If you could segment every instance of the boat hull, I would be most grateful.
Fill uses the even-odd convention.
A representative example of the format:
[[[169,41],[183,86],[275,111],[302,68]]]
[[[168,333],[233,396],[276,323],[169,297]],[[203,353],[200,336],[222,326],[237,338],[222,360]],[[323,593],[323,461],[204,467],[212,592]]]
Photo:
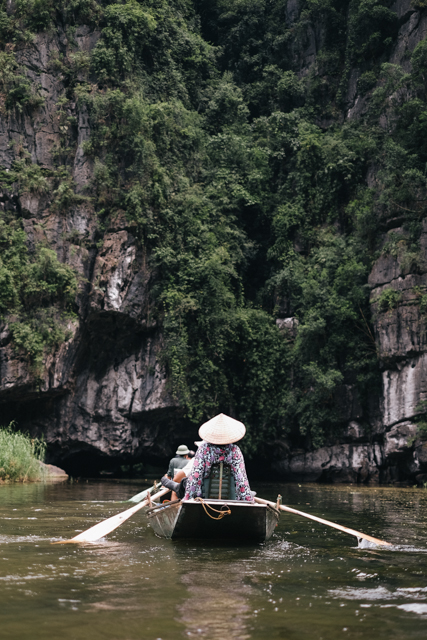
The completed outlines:
[[[156,534],[162,537],[176,539],[214,539],[233,540],[247,542],[264,542],[270,538],[277,524],[279,517],[279,512],[270,506],[261,504],[250,504],[239,501],[205,500],[190,500],[183,502],[179,502],[162,505],[150,510],[147,514],[150,524]],[[222,518],[218,512],[228,513]]]

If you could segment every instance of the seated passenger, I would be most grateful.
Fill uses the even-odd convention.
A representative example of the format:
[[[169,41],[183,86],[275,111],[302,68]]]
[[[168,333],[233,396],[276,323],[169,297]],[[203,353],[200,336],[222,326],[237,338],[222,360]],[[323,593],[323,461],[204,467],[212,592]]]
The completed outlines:
[[[219,414],[200,427],[199,434],[204,441],[199,447],[194,459],[193,467],[187,479],[184,500],[202,496],[202,488],[203,480],[209,476],[212,465],[222,462],[229,465],[235,481],[236,499],[253,503],[253,492],[251,492],[245,468],[245,464],[241,450],[235,443],[244,437],[246,430],[245,426],[240,422],[223,414]]]
[[[187,480],[187,477],[184,476],[181,480],[177,481],[169,479],[166,475],[161,478],[161,484],[171,490],[172,494],[171,501],[178,499],[180,500],[184,497]],[[179,473],[183,475],[181,471]]]
[[[180,445],[177,450],[175,457],[170,460],[167,475],[169,478],[173,478],[177,470],[182,468],[186,466],[189,460],[190,451],[186,445]]]
[[[186,456],[187,460],[187,464],[181,469],[177,469],[171,481],[166,474],[161,480],[162,485],[172,490],[171,500],[181,499],[184,497],[186,480],[193,467],[195,452],[191,450]],[[195,442],[198,447],[203,442]],[[180,482],[182,486],[179,488]],[[185,483],[182,481],[185,480]]]
[[[195,455],[194,451],[190,450],[187,456],[187,464],[182,468],[176,471],[175,475],[172,479],[176,482],[180,482],[184,477],[188,477],[193,467]],[[203,442],[195,442],[198,447]]]

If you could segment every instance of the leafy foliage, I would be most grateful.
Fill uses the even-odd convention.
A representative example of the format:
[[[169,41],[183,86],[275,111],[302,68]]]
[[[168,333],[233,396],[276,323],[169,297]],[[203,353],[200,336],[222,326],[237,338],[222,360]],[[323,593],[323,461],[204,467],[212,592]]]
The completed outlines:
[[[21,190],[43,191],[53,184],[51,207],[64,211],[83,196],[76,194],[67,167],[73,104],[89,113],[91,135],[82,148],[94,165],[90,197],[100,219],[100,232],[120,210],[136,225],[139,241],[146,247],[156,279],[153,312],[165,331],[164,361],[174,395],[196,423],[220,410],[238,416],[248,424],[247,451],[260,451],[264,443],[287,434],[296,442],[317,446],[335,437],[345,420],[337,398],[344,386],[353,386],[364,405],[380,380],[378,358],[370,322],[368,272],[381,251],[397,257],[408,274],[422,269],[419,239],[425,205],[427,44],[419,42],[412,55],[410,72],[386,61],[397,36],[398,19],[391,0],[302,0],[295,11],[286,0],[126,0],[118,1],[72,0],[52,1],[17,0],[14,16],[2,12],[0,30],[15,42],[26,42],[35,33],[62,23],[71,39],[77,24],[96,25],[101,34],[90,56],[76,47],[72,54],[52,56],[51,64],[64,76],[64,91],[57,104],[62,142],[57,151],[58,169],[54,176],[21,157],[3,179]],[[40,344],[61,339],[51,327],[53,305],[65,312],[75,291],[75,280],[43,248],[28,256],[21,227],[15,221],[7,229],[13,251],[2,277],[1,299],[4,309],[38,310],[27,316],[27,329],[12,324],[15,342],[38,356]],[[5,52],[3,81],[8,109],[25,108],[25,91],[14,99],[16,60]],[[358,91],[366,101],[366,110],[357,121],[346,118],[348,81],[355,68]],[[398,291],[384,290],[377,307],[384,313],[399,304]],[[286,331],[275,320],[292,316],[294,331]],[[386,229],[403,227],[398,239],[390,234],[381,245]],[[316,33],[316,62],[306,54]],[[375,180],[365,178],[375,168]],[[43,284],[35,285],[35,273]]]
[[[45,474],[40,462],[44,460],[46,445],[42,440],[31,438],[23,433],[17,432],[13,429],[13,425],[0,428],[0,482],[18,482],[42,480]]]
[[[37,374],[41,370],[45,349],[58,346],[67,336],[68,332],[65,328],[68,321],[68,315],[73,305],[77,287],[77,278],[73,270],[59,261],[55,252],[47,247],[39,246],[33,254],[29,252],[26,242],[27,237],[19,221],[1,211],[0,216],[0,314],[8,314],[9,324],[16,348],[26,353],[32,366]]]
[[[391,288],[385,288],[381,293],[377,301],[378,306],[378,310],[384,312],[391,311],[397,307],[401,298],[401,293]]]
[[[1,99],[0,106],[0,111],[8,112],[15,108],[19,112],[25,110],[30,111],[39,107],[43,104],[44,100],[37,91],[33,89],[29,80],[23,73],[21,68],[16,61],[14,54],[0,51],[0,95]]]

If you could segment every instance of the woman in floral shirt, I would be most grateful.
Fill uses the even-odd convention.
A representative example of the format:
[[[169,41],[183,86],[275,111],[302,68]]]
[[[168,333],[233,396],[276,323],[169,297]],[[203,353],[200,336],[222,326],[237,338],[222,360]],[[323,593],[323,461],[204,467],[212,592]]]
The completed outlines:
[[[199,430],[199,435],[205,442],[200,445],[194,459],[193,468],[187,479],[185,496],[183,500],[202,496],[202,484],[204,479],[210,475],[212,465],[222,462],[229,465],[235,480],[236,494],[236,499],[253,503],[253,494],[250,489],[242,453],[239,447],[234,443],[242,438],[246,430],[243,424],[227,416],[220,414],[202,426]]]

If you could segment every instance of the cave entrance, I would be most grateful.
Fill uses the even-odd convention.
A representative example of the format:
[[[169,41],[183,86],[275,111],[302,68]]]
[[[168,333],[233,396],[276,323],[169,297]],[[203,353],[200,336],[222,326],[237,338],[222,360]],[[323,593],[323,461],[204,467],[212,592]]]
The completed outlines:
[[[63,469],[70,477],[77,478],[83,477],[84,478],[140,479],[155,480],[160,481],[160,478],[167,472],[168,460],[162,461],[157,460],[154,462],[137,459],[129,460],[129,458],[119,457],[110,457],[103,455],[98,451],[81,450],[70,453],[59,459],[55,455],[55,463]]]

